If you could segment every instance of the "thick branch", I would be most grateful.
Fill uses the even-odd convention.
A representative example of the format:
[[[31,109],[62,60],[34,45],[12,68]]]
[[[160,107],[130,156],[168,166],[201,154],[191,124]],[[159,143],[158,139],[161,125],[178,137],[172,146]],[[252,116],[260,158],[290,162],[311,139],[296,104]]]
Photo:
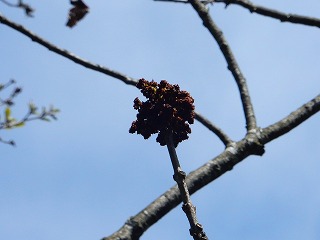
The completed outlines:
[[[257,132],[252,132],[240,141],[231,145],[223,152],[218,156],[196,170],[187,175],[186,180],[190,194],[194,193],[219,177],[228,171],[232,170],[234,166],[246,158],[251,155],[263,155],[263,145],[284,134],[293,129],[306,120],[315,114],[320,111],[320,94],[318,96],[302,106],[287,117],[272,125]],[[135,216],[131,218],[116,232],[110,236],[102,239],[105,240],[114,240],[118,239],[129,240],[137,240],[148,228],[154,224],[174,208],[182,202],[177,186],[174,186],[158,198]]]
[[[213,21],[209,14],[207,9],[204,4],[203,4],[198,0],[191,0],[189,1],[198,14],[202,20],[205,27],[207,28],[218,44],[227,62],[228,68],[231,72],[238,86],[241,98],[245,116],[247,127],[246,125],[248,131],[256,128],[256,121],[253,108],[250,97],[246,81],[230,48],[222,32],[218,27]]]
[[[310,117],[320,111],[320,95],[318,95],[307,103],[302,106],[293,112],[283,119],[265,128],[261,129],[261,143],[264,144],[273,140],[274,139],[279,137],[285,134],[293,129],[302,123]]]

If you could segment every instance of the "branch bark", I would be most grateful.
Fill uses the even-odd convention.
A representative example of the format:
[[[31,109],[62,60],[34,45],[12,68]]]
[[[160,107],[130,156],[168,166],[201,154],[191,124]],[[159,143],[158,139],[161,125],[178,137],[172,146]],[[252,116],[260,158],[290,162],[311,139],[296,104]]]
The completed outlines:
[[[198,222],[196,214],[196,207],[192,204],[188,188],[185,180],[186,176],[186,173],[182,171],[176,152],[174,144],[172,135],[172,131],[168,131],[166,135],[166,140],[167,146],[171,161],[174,172],[173,178],[177,183],[179,190],[180,195],[182,199],[183,204],[182,208],[186,215],[188,219],[190,226],[190,234],[194,240],[208,240],[208,239],[203,229],[202,225]]]
[[[231,72],[237,84],[240,94],[243,108],[246,121],[246,125],[247,131],[255,129],[257,125],[253,107],[250,97],[245,77],[243,75],[230,47],[225,38],[222,31],[218,27],[214,22],[209,14],[208,10],[205,5],[198,0],[189,0],[190,3],[203,21],[203,25],[207,28],[216,41],[220,48],[223,54],[228,65],[228,68]]]
[[[315,114],[320,110],[320,94],[314,98],[293,112],[283,119],[261,130],[261,138],[260,140],[262,144],[268,143],[269,142],[285,134],[290,131]]]

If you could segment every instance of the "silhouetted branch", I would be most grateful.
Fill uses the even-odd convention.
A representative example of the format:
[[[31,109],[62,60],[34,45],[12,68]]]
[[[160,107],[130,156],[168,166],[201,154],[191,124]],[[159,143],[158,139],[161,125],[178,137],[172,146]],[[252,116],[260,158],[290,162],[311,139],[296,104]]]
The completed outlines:
[[[186,174],[181,168],[180,163],[177,156],[173,139],[173,136],[171,130],[166,134],[166,140],[167,146],[172,164],[174,172],[173,178],[177,183],[180,193],[183,204],[182,208],[186,215],[188,219],[190,226],[190,234],[194,240],[208,240],[208,238],[203,230],[202,225],[198,222],[196,214],[196,207],[192,204],[190,196],[187,185],[185,180],[186,178]]]
[[[118,79],[122,81],[127,84],[135,86],[137,82],[138,81],[134,79],[126,76],[125,75],[118,72],[102,66],[98,64],[95,64],[85,60],[78,57],[66,50],[60,48],[41,38],[35,34],[25,28],[21,25],[15,23],[7,19],[2,15],[0,13],[0,22],[8,26],[29,37],[32,41],[36,42],[50,50],[72,61],[85,67],[102,73]]]
[[[247,9],[252,13],[254,13],[273,18],[280,20],[282,22],[288,22],[296,24],[300,24],[309,26],[320,27],[320,19],[301,15],[295,14],[290,14],[286,13],[273,9],[262,6],[256,5],[251,2],[247,0],[201,0],[200,2],[203,4],[226,3],[226,7],[232,4],[241,6]],[[153,0],[155,1],[164,2],[179,3],[190,4],[191,1],[187,0]]]
[[[13,7],[20,8],[24,10],[26,15],[30,17],[33,17],[32,12],[33,14],[34,10],[30,5],[25,3],[21,0],[17,1],[19,2],[15,4],[9,2],[5,0],[0,0],[2,2],[8,6]]]
[[[195,113],[195,119],[199,121],[201,123],[211,131],[218,136],[221,141],[223,142],[226,147],[232,143],[234,142],[229,138],[227,134],[226,134],[218,127],[212,123],[204,117],[201,115],[197,113]]]
[[[214,2],[219,3],[225,3],[227,7],[228,5],[233,4],[241,6],[247,9],[252,13],[256,13],[265,16],[277,19],[281,21],[282,22],[287,22],[311,26],[320,27],[320,19],[296,14],[289,14],[285,13],[272,9],[257,5],[255,5],[251,2],[247,0],[217,0]]]
[[[190,2],[187,0],[152,0],[155,1],[164,2],[179,3],[189,4]],[[216,2],[216,0],[200,0],[201,3],[206,4],[212,4]]]
[[[231,72],[238,86],[241,98],[243,108],[246,121],[246,126],[248,131],[256,128],[256,120],[248,89],[246,81],[234,56],[222,32],[214,22],[209,14],[208,10],[205,5],[198,0],[189,0],[190,3],[196,11],[203,22],[203,25],[207,28],[218,44],[228,64],[228,68]]]
[[[265,128],[261,129],[261,141],[263,144],[271,141],[285,134],[293,129],[313,115],[319,111],[320,111],[320,95],[318,95],[307,103],[302,106],[295,111],[293,112],[283,119]]]
[[[255,132],[252,132],[240,141],[232,144],[225,149],[221,154],[186,176],[186,180],[190,195],[194,193],[218,178],[225,173],[233,169],[234,166],[251,155],[262,155],[264,145],[270,142],[277,137],[283,135],[297,126],[315,114],[320,111],[320,94],[318,96],[302,106],[287,117],[276,123],[268,127]],[[135,216],[131,217],[119,230],[108,237],[103,238],[103,240],[116,240],[120,239],[127,240],[137,240],[145,231],[182,202],[181,197],[177,186],[173,186]]]

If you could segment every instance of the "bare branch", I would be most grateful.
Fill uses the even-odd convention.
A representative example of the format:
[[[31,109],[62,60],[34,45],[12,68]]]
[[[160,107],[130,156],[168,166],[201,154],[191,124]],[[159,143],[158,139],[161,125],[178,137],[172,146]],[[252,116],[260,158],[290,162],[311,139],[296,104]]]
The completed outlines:
[[[284,13],[280,11],[257,5],[254,4],[248,0],[203,0],[199,1],[203,4],[224,3],[225,3],[226,7],[232,4],[241,6],[247,9],[252,13],[254,13],[273,18],[280,20],[282,22],[288,22],[296,24],[300,24],[309,26],[320,27],[320,19],[301,15]],[[191,2],[187,0],[153,0],[156,1],[162,2],[181,3],[188,4]]]
[[[183,203],[182,208],[186,215],[188,219],[190,226],[190,234],[194,240],[208,240],[208,238],[203,230],[202,225],[198,222],[196,212],[196,207],[192,204],[190,196],[187,185],[185,180],[186,176],[186,173],[182,171],[178,158],[176,153],[175,146],[173,139],[172,131],[166,133],[166,141],[172,165],[174,172],[173,178],[177,183],[179,190]]]
[[[195,113],[195,119],[199,121],[201,123],[211,131],[218,136],[221,141],[223,142],[226,147],[234,142],[229,138],[229,136],[228,135],[224,133],[221,129],[212,123],[204,117],[198,113]]]
[[[202,20],[205,27],[207,28],[218,44],[228,64],[228,68],[231,72],[238,86],[242,102],[244,112],[246,121],[247,129],[249,131],[256,128],[256,120],[247,85],[246,80],[243,75],[233,54],[222,32],[218,27],[213,21],[208,12],[208,9],[198,0],[189,0],[190,3],[196,11]]]
[[[100,64],[95,64],[88,61],[80,58],[76,56],[68,51],[64,49],[62,49],[41,38],[25,28],[21,25],[15,23],[7,19],[2,15],[0,13],[0,22],[8,26],[29,37],[32,41],[36,42],[45,47],[51,51],[52,51],[87,68],[97,71],[115,78],[120,80],[129,85],[131,85],[135,86],[137,82],[138,81],[125,75],[121,73],[110,69],[99,65]]]
[[[237,164],[250,155],[255,154],[256,150],[256,142],[246,138],[229,147],[225,151],[215,158],[211,160],[201,167],[187,175],[186,181],[190,194],[192,194],[199,190],[225,173],[233,168]],[[119,230],[110,236],[102,239],[105,240],[115,240],[117,239],[134,240],[138,239],[145,231],[173,209],[179,205],[182,201],[178,187],[174,186],[163,194],[135,216],[130,218]]]
[[[13,7],[18,7],[18,4],[14,4],[9,2],[5,0],[0,0],[2,2],[8,6]]]
[[[153,0],[155,1],[164,2],[179,3],[189,4],[189,1],[187,0]],[[201,0],[200,2],[204,4],[212,4],[217,1],[215,0]]]
[[[227,147],[225,151],[196,170],[187,175],[186,180],[190,194],[194,193],[218,178],[225,173],[233,169],[234,166],[251,155],[263,155],[263,144],[267,143],[291,130],[315,114],[320,111],[320,95],[319,95],[292,113],[287,117],[277,123],[265,128],[258,132],[252,133],[240,141],[232,144]],[[174,208],[180,204],[182,200],[177,186],[174,186],[159,197],[135,216],[130,218],[119,230],[110,236],[102,239],[105,240],[114,240],[118,239],[133,240],[139,239],[140,236],[149,228]]]
[[[260,141],[264,144],[269,142],[285,134],[293,129],[318,112],[319,110],[320,112],[320,95],[318,95],[307,103],[302,106],[295,111],[293,112],[283,119],[265,128],[261,129],[261,139]]]
[[[33,15],[32,15],[34,11],[34,10],[30,5],[25,3],[21,0],[19,0],[17,4],[14,4],[9,2],[5,0],[0,0],[2,2],[8,6],[13,7],[20,8],[24,10],[26,15],[29,17],[33,17]]]
[[[281,21],[282,22],[288,22],[292,23],[305,25],[317,27],[320,27],[320,19],[305,16],[294,14],[288,14],[272,9],[257,5],[255,5],[251,2],[247,0],[217,0],[214,2],[221,3],[225,3],[227,7],[228,5],[233,4],[241,6],[247,9],[252,13],[256,13],[265,16],[277,19]]]

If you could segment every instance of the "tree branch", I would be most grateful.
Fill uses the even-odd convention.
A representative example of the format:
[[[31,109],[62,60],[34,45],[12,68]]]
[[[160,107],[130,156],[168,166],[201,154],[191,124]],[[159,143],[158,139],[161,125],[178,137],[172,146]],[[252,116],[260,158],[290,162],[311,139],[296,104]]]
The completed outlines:
[[[25,3],[21,0],[17,1],[19,2],[15,4],[9,2],[5,0],[0,0],[2,2],[7,5],[7,6],[12,7],[20,8],[24,10],[26,15],[29,17],[33,17],[33,15],[32,15],[34,11],[34,10],[30,5]]]
[[[226,7],[232,4],[241,6],[247,9],[252,13],[254,13],[273,18],[280,20],[282,22],[288,22],[296,24],[300,24],[309,26],[320,27],[320,19],[301,15],[295,14],[289,14],[279,11],[265,7],[253,4],[253,3],[248,0],[203,0],[199,1],[203,4],[224,3],[225,3]],[[156,1],[162,2],[181,3],[188,4],[191,2],[187,0],[153,0]]]
[[[2,2],[8,6],[11,7],[18,7],[18,4],[14,4],[9,2],[5,0],[0,0]]]
[[[222,32],[218,27],[213,21],[208,12],[208,9],[198,0],[189,0],[190,3],[196,11],[203,22],[203,25],[207,28],[218,44],[228,64],[228,68],[231,72],[238,86],[240,94],[244,112],[246,121],[246,126],[248,131],[252,130],[256,128],[256,120],[247,85],[246,80],[243,75],[233,54]]]
[[[256,13],[265,16],[277,19],[281,21],[282,22],[288,22],[292,23],[305,25],[317,27],[320,27],[320,19],[305,16],[294,14],[288,14],[272,9],[257,5],[255,5],[251,2],[247,0],[217,0],[214,2],[219,3],[225,3],[227,7],[228,5],[233,4],[241,6],[247,9],[252,13]]]
[[[263,145],[284,134],[293,129],[306,120],[315,114],[320,111],[320,95],[319,95],[302,106],[285,118],[274,124],[257,132],[252,132],[240,141],[229,146],[218,156],[208,162],[196,170],[187,175],[186,180],[190,195],[194,193],[213,181],[215,180],[228,171],[232,170],[234,166],[251,155],[263,155]],[[120,239],[125,240],[136,240],[149,228],[174,208],[180,204],[182,200],[177,186],[174,186],[159,197],[135,216],[130,218],[119,230],[108,237],[103,238],[103,240],[116,240]]]
[[[261,129],[261,138],[260,140],[262,144],[264,144],[273,140],[285,134],[293,129],[302,123],[310,117],[320,111],[320,95],[319,95],[314,98],[293,112],[283,119],[265,128]]]
[[[0,13],[0,22],[8,26],[29,37],[32,41],[36,42],[45,47],[49,50],[56,53],[85,67],[102,73],[123,81],[126,84],[135,86],[137,82],[138,81],[125,75],[121,73],[102,66],[101,65],[92,63],[86,60],[80,58],[76,56],[68,51],[64,49],[58,48],[58,47],[43,39],[38,36],[25,28],[21,25],[15,23],[7,19],[2,15]]]
[[[196,212],[196,207],[192,204],[188,188],[185,180],[186,176],[186,173],[182,171],[176,152],[171,129],[166,135],[166,140],[167,146],[171,161],[174,172],[173,178],[177,183],[183,204],[182,208],[186,215],[188,219],[190,226],[190,234],[194,240],[208,240],[208,238],[203,230],[202,225],[198,222]]]
[[[179,3],[189,4],[189,1],[187,0],[153,0],[155,1],[164,2]],[[204,4],[210,4],[208,3],[212,4],[216,2],[216,0],[201,0],[200,2]]]
[[[226,147],[231,144],[234,142],[229,138],[229,136],[228,135],[224,133],[221,129],[212,123],[204,117],[201,115],[197,113],[195,113],[195,119],[199,121],[201,123],[216,135],[217,135],[219,139],[223,142]]]

